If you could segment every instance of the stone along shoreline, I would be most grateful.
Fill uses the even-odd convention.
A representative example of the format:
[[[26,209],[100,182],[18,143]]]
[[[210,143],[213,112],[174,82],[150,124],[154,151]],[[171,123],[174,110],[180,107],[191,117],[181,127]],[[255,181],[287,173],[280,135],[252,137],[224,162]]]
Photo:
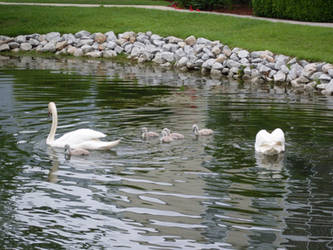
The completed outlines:
[[[209,75],[213,78],[221,78],[225,76],[230,78],[253,82],[261,82],[286,83],[301,92],[319,92],[326,95],[333,95],[333,65],[325,62],[318,62],[312,63],[283,55],[276,55],[269,51],[256,51],[250,52],[240,48],[230,48],[219,41],[211,41],[207,39],[190,36],[183,40],[174,36],[162,37],[151,32],[127,32],[116,35],[113,31],[92,34],[85,30],[72,34],[61,34],[57,32],[52,32],[45,34],[20,35],[15,37],[0,36],[0,52],[7,51],[17,52],[22,51],[50,52],[59,55],[72,55],[78,57],[84,56],[96,58],[111,58],[123,53],[131,59],[136,60],[140,63],[147,62],[152,62],[164,67],[174,67],[183,71],[198,70],[203,74]]]

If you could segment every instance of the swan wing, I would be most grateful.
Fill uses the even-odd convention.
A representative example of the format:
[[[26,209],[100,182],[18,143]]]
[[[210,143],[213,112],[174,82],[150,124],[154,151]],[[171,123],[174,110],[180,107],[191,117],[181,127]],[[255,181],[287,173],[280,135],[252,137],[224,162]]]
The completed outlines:
[[[79,129],[74,131],[66,133],[62,136],[54,141],[52,144],[56,147],[63,147],[67,144],[68,144],[72,147],[74,145],[75,145],[88,141],[95,141],[101,138],[106,137],[106,135],[98,131],[97,131],[90,129]]]
[[[85,141],[81,143],[73,145],[72,147],[75,149],[76,148],[84,149],[89,150],[106,150],[116,146],[120,143],[121,139],[117,139],[119,140],[112,141],[108,141],[92,140]]]
[[[272,133],[269,133],[265,130],[261,130],[257,133],[256,137],[255,146],[255,151],[266,154],[276,154],[281,152],[285,150],[285,143],[284,134],[282,130],[278,128],[279,129],[275,129]]]

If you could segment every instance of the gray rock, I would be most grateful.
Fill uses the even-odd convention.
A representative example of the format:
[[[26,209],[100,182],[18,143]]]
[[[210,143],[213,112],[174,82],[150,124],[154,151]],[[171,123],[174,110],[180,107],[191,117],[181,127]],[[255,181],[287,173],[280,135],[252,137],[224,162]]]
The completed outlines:
[[[223,54],[227,56],[227,57],[231,56],[232,52],[230,48],[226,45],[225,45],[222,50]]]
[[[211,51],[216,57],[218,55],[222,52],[219,46],[214,46]]]
[[[295,57],[293,58],[286,63],[289,65],[291,65],[297,62],[297,59]]]
[[[232,53],[230,57],[230,59],[235,61],[239,61],[239,56],[238,58],[237,53]]]
[[[197,39],[196,43],[198,44],[211,45],[212,42],[209,40],[205,38],[200,37],[200,38]]]
[[[55,52],[56,50],[55,42],[50,42],[48,43],[40,49],[40,52]]]
[[[41,43],[39,41],[33,38],[31,38],[31,40],[30,38],[28,42],[33,46],[31,47],[35,47],[39,45]]]
[[[20,46],[20,44],[16,42],[12,42],[8,43],[9,48],[12,49],[19,48]]]
[[[208,55],[208,56],[212,58],[213,57],[215,57],[213,53],[212,54],[211,50],[205,47],[204,49],[203,47],[203,52]]]
[[[168,36],[167,38],[166,36],[166,40],[168,43],[179,44],[177,43],[184,41],[182,39],[172,36]]]
[[[47,33],[45,36],[45,39],[50,42],[52,41],[56,42],[60,41],[60,36],[61,36],[59,32],[49,32],[51,33]]]
[[[225,61],[226,62],[226,66],[229,68],[233,68],[234,67],[238,68],[242,65],[238,62],[230,59]]]
[[[107,37],[107,36],[102,33],[95,33],[93,37],[94,37],[94,41],[100,44],[104,43],[106,41]]]
[[[221,63],[223,63],[226,59],[227,61],[227,58],[224,54],[220,54],[216,59],[215,61]]]
[[[85,54],[89,52],[92,52],[94,50],[92,46],[88,45],[83,45],[81,48],[82,52]]]
[[[262,64],[259,68],[259,72],[263,74],[268,74],[271,69],[271,68],[268,67]]]
[[[249,75],[251,75],[252,72],[250,67],[248,66],[246,67],[245,67],[243,71],[244,71],[244,74]]]
[[[174,54],[170,52],[162,52],[161,55],[162,59],[163,59],[168,62],[172,62],[176,59],[174,59]]]
[[[114,32],[112,31],[107,32],[105,33],[106,39],[107,42],[111,42],[111,41],[115,42],[117,39],[117,38]]]
[[[184,40],[187,45],[191,46],[195,44],[196,42],[196,40],[195,35],[194,37],[193,35],[188,37]]]
[[[331,64],[326,64],[322,66],[322,70],[324,73],[328,73],[329,68],[330,69],[333,69],[333,65]]]
[[[56,43],[56,50],[59,51],[63,50],[67,45],[68,45],[66,40],[61,42]]]
[[[268,77],[273,79],[273,77],[277,72],[277,71],[273,69],[269,72]]]
[[[105,47],[112,50],[115,49],[117,45],[115,41],[111,41],[107,42],[105,46],[107,46]]]
[[[331,77],[330,76],[326,74],[322,74],[319,78],[319,81],[320,79],[321,83],[325,83],[331,81]]]
[[[315,72],[315,73],[311,75],[310,79],[313,80],[319,80],[320,76],[325,73],[321,72]]]
[[[286,65],[282,65],[280,69],[283,73],[288,74],[290,70],[289,69]]]
[[[29,43],[21,43],[20,48],[21,50],[26,51],[30,51],[32,49],[32,45]]]
[[[7,43],[5,44],[0,45],[0,52],[7,51],[11,50],[10,49],[9,45]]]
[[[162,54],[159,52],[157,53],[156,54],[153,60],[152,61],[158,64],[162,64],[166,61],[162,58]]]
[[[241,50],[237,52],[238,57],[241,58],[245,58],[249,57],[250,53],[246,50]]]
[[[94,40],[90,38],[83,38],[85,39],[80,39],[78,42],[78,47],[80,47],[84,45],[88,45],[92,46],[94,42]]]
[[[103,57],[105,58],[109,58],[117,56],[117,53],[115,51],[111,50],[106,50],[104,51],[103,52]]]
[[[75,57],[79,57],[84,55],[83,51],[81,50],[83,49],[76,49],[73,54]]]
[[[130,43],[128,44],[125,46],[124,45],[124,49],[125,53],[130,54],[132,50],[133,46],[134,45]]]
[[[284,82],[286,79],[286,74],[281,71],[278,71],[273,77],[274,81],[277,82]]]
[[[302,74],[299,78],[295,79],[297,83],[306,83],[310,82],[310,79],[309,79],[303,75]]]
[[[222,74],[221,70],[216,69],[212,68],[210,72],[211,76],[215,78],[219,78],[223,75]]]
[[[183,56],[184,57],[181,57],[179,61],[178,61],[176,65],[178,66],[176,67],[182,67],[186,65],[188,61],[189,61],[187,57]]]
[[[83,30],[81,31],[80,31],[76,33],[75,32],[75,36],[76,38],[89,37],[91,33],[87,31]]]
[[[211,58],[203,62],[202,67],[207,69],[211,69],[214,63],[215,63],[215,59]]]
[[[117,45],[114,49],[114,51],[118,54],[122,53],[123,52],[123,48]]]
[[[222,64],[218,62],[214,62],[212,66],[212,69],[217,70],[219,70],[223,69],[223,65]]]
[[[156,39],[152,41],[152,45],[153,44],[159,47],[161,47],[166,43],[162,40],[156,40]]]
[[[101,57],[102,56],[102,52],[100,51],[92,51],[85,54],[85,55],[90,57],[97,58]]]
[[[71,55],[75,55],[74,54],[77,49],[77,48],[71,45],[69,45],[67,49],[67,53]]]
[[[150,39],[153,41],[154,40],[162,40],[162,37],[156,34],[152,34],[154,35],[151,35]]]
[[[26,42],[26,37],[22,35],[20,35],[15,38],[15,42],[20,43],[22,43]]]
[[[222,69],[222,74],[225,75],[227,75],[229,73],[230,69],[225,67]]]
[[[328,73],[333,79],[333,67],[332,69],[328,69]]]
[[[73,45],[76,41],[77,40],[73,34],[65,34],[64,33],[63,38],[67,43],[68,44]]]

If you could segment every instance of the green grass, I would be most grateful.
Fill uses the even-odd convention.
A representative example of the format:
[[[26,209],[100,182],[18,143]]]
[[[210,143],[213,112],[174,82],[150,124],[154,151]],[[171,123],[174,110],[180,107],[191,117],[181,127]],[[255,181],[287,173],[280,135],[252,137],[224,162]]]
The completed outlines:
[[[113,5],[158,5],[165,6],[170,5],[170,2],[163,0],[0,0],[3,2],[9,2],[30,3],[63,3],[84,4],[99,4],[108,5],[106,4]]]
[[[275,53],[279,53],[313,61],[324,61],[333,63],[333,29],[331,28],[296,25],[280,23],[272,23],[267,21],[255,20],[200,13],[188,13],[128,8],[109,8],[105,7],[91,8],[59,7],[19,6],[0,6],[0,34],[14,36],[21,34],[44,33],[55,31],[63,33],[74,33],[83,29],[93,32],[104,32],[112,30],[116,33],[127,31],[144,32],[149,30],[163,36],[174,35],[183,39],[192,34],[198,37],[203,37],[213,40],[220,40],[223,44],[227,44],[232,47],[240,47],[251,51],[268,49]]]

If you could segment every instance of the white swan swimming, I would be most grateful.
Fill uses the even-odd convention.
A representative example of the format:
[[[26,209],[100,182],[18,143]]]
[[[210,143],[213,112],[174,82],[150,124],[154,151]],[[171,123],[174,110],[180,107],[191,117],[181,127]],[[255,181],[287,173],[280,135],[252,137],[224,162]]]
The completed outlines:
[[[261,130],[257,133],[255,143],[255,151],[259,153],[262,153],[267,155],[271,155],[278,154],[284,151],[285,151],[285,140],[284,133],[280,128],[276,128],[272,133],[270,133],[265,130]]]
[[[53,115],[52,116],[52,124],[49,135],[46,140],[46,144],[50,146],[55,147],[64,148],[67,143],[72,148],[79,148],[89,150],[106,150],[119,144],[120,140],[112,141],[102,141],[98,139],[102,138],[107,136],[100,132],[89,129],[80,129],[70,132],[64,134],[64,135],[57,139],[54,138],[56,132],[58,120],[56,106],[54,102],[50,102],[48,105],[49,114]]]
[[[184,135],[179,133],[173,132],[171,134],[171,130],[167,128],[165,128],[161,131],[165,131],[167,134],[167,135],[172,137],[172,139],[176,140],[180,139],[184,139]]]
[[[198,135],[203,136],[211,135],[215,132],[211,129],[206,129],[208,128],[200,129],[200,131],[197,125],[198,124],[193,124],[192,129],[193,133],[197,136],[200,136]]]

